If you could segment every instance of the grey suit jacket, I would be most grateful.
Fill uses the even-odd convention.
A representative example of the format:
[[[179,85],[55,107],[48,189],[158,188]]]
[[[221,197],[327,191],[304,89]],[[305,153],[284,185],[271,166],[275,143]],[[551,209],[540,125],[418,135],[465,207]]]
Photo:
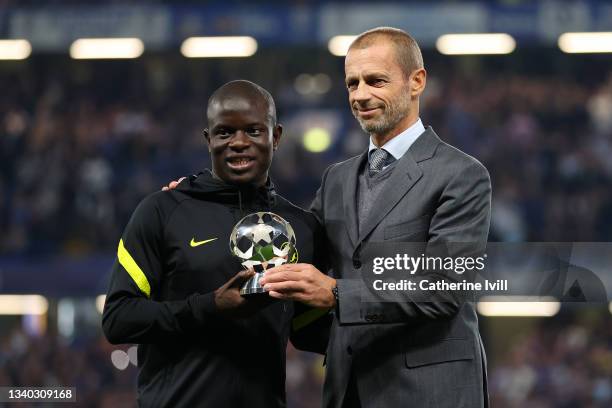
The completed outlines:
[[[488,172],[477,160],[441,141],[429,126],[395,166],[363,227],[358,231],[356,191],[360,166],[367,160],[367,153],[329,167],[324,174],[322,184],[312,205],[312,211],[324,226],[330,243],[331,273],[337,278],[339,298],[326,355],[326,376],[323,395],[323,407],[343,407],[350,375],[354,378],[362,407],[472,408],[489,406],[486,382],[486,361],[473,302],[465,302],[451,296],[446,302],[405,301],[396,303],[364,301],[363,258],[362,249],[371,243],[422,241],[431,244],[459,242],[479,243],[484,249],[489,230],[491,187]]]

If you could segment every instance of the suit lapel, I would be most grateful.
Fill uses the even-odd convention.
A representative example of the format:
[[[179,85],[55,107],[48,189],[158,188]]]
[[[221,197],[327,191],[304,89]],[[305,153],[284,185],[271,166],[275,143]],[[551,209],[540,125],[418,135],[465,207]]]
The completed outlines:
[[[372,231],[400,201],[423,175],[421,168],[417,163],[431,158],[435,152],[440,140],[431,127],[428,127],[425,132],[418,137],[409,149],[407,153],[401,158],[393,170],[393,172],[385,184],[380,194],[375,200],[374,204],[367,218],[361,231],[359,231],[359,238],[352,244],[358,244],[364,240]]]
[[[357,198],[356,193],[360,166],[367,158],[367,151],[356,158],[350,167],[347,180],[345,182],[343,189],[343,205],[344,213],[347,219],[345,223],[348,231],[349,236],[353,245],[357,242],[358,234],[357,205]]]

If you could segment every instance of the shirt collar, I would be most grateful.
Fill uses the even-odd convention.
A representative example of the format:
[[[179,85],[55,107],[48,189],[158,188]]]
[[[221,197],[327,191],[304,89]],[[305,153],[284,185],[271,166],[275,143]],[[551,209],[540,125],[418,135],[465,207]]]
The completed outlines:
[[[408,150],[414,142],[425,130],[420,118],[419,117],[415,123],[395,137],[394,137],[382,146],[382,148],[392,155],[398,161]],[[368,157],[372,151],[378,147],[374,144],[371,137],[370,138]]]

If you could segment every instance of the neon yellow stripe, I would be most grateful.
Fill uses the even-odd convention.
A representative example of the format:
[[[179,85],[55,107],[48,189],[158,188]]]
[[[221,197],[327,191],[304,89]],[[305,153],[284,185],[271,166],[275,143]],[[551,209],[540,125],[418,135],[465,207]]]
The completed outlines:
[[[292,326],[294,331],[300,330],[302,328],[310,324],[322,316],[328,313],[329,309],[312,309],[303,313],[296,317],[292,321]]]
[[[122,238],[119,243],[118,250],[117,254],[119,262],[124,268],[128,273],[134,281],[140,290],[148,297],[150,297],[150,285],[145,275],[141,269],[137,264],[129,253],[124,246]]]

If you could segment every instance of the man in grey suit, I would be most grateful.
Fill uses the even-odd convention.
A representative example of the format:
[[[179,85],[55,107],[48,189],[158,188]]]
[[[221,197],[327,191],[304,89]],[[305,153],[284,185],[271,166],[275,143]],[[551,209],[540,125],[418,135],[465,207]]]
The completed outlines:
[[[451,247],[457,243],[473,243],[465,254],[475,249],[482,250],[486,244],[489,228],[491,187],[487,170],[475,159],[441,141],[431,127],[425,128],[419,118],[419,98],[426,86],[426,75],[420,50],[415,40],[403,31],[391,28],[378,28],[363,33],[352,43],[345,60],[346,85],[353,114],[370,137],[370,148],[361,155],[331,166],[325,172],[311,209],[325,227],[330,244],[331,277],[307,264],[284,265],[266,272],[263,282],[271,297],[296,300],[317,307],[333,309],[335,315],[326,356],[326,376],[323,399],[323,407],[405,407],[488,407],[486,380],[486,361],[474,305],[455,293],[439,292],[440,298],[426,300],[411,298],[411,293],[405,291],[401,302],[369,301],[369,289],[364,281],[365,249],[372,244],[422,241],[428,247]]]

